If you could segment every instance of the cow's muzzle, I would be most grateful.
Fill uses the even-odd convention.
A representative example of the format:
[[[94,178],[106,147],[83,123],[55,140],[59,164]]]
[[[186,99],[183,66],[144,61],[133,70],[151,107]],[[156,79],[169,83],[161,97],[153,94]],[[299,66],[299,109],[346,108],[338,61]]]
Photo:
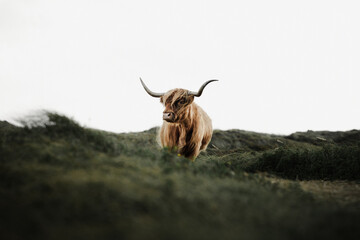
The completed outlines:
[[[163,115],[163,120],[167,121],[168,122],[174,122],[175,118],[175,117],[174,113],[170,112],[164,112]]]

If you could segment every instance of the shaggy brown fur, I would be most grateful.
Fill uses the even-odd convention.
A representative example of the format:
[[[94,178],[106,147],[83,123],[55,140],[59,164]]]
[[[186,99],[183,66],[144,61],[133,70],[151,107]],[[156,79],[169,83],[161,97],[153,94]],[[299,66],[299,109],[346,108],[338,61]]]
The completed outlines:
[[[164,113],[169,113],[174,114],[174,121],[164,121],[159,134],[161,145],[175,151],[184,156],[193,160],[198,156],[201,150],[205,150],[211,139],[212,135],[212,124],[211,120],[204,110],[194,103],[194,96],[188,96],[188,90],[182,89],[173,89],[164,94],[160,99],[160,101],[165,107]]]

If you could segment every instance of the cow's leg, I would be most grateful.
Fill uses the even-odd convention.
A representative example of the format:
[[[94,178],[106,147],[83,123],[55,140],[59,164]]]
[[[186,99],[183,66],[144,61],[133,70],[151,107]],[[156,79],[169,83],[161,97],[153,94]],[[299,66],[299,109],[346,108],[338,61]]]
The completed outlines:
[[[198,156],[200,152],[201,144],[196,144],[193,150],[187,157],[191,159],[193,161],[195,161],[196,157]]]
[[[184,148],[179,149],[178,153],[186,157],[187,158],[191,159],[193,162],[197,156],[198,156],[200,151],[201,143],[191,143],[191,142],[189,143],[183,147]]]
[[[211,136],[207,136],[209,135],[205,136],[204,137],[202,140],[200,150],[205,150],[210,142],[211,138]]]
[[[166,147],[172,150],[174,150],[178,148],[179,134],[179,130],[177,127],[169,126],[168,124],[164,123],[160,130],[160,139],[162,147]]]

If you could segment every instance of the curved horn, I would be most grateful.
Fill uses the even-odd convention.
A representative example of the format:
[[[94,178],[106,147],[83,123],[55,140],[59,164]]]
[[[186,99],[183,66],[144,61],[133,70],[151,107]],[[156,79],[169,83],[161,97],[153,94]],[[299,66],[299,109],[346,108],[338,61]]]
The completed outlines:
[[[188,91],[188,94],[191,95],[195,96],[196,97],[200,97],[204,89],[210,82],[218,81],[220,80],[210,80],[206,82],[200,87],[201,88],[197,91],[199,92],[196,92]]]
[[[140,79],[141,83],[145,90],[150,96],[159,98],[160,97],[164,95],[164,93],[156,93],[151,91],[144,83],[140,77]]]

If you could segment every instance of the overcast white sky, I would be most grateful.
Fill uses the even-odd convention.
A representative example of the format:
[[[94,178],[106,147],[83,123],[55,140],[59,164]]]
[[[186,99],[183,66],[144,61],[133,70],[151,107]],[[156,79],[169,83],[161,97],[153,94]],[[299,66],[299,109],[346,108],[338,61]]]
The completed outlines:
[[[360,128],[360,1],[318,1],[218,0],[151,0],[106,1],[74,0],[0,0],[0,120],[11,120],[40,109],[53,110],[71,117],[86,126],[116,132],[140,131],[161,125],[163,109],[158,99],[152,98],[144,91],[139,81],[140,76],[152,91],[162,92],[178,87],[196,91],[205,80],[216,79],[221,81],[209,84],[197,102],[212,118],[214,127],[220,129],[242,129],[262,132],[288,134],[295,131],[318,130],[347,130]]]

